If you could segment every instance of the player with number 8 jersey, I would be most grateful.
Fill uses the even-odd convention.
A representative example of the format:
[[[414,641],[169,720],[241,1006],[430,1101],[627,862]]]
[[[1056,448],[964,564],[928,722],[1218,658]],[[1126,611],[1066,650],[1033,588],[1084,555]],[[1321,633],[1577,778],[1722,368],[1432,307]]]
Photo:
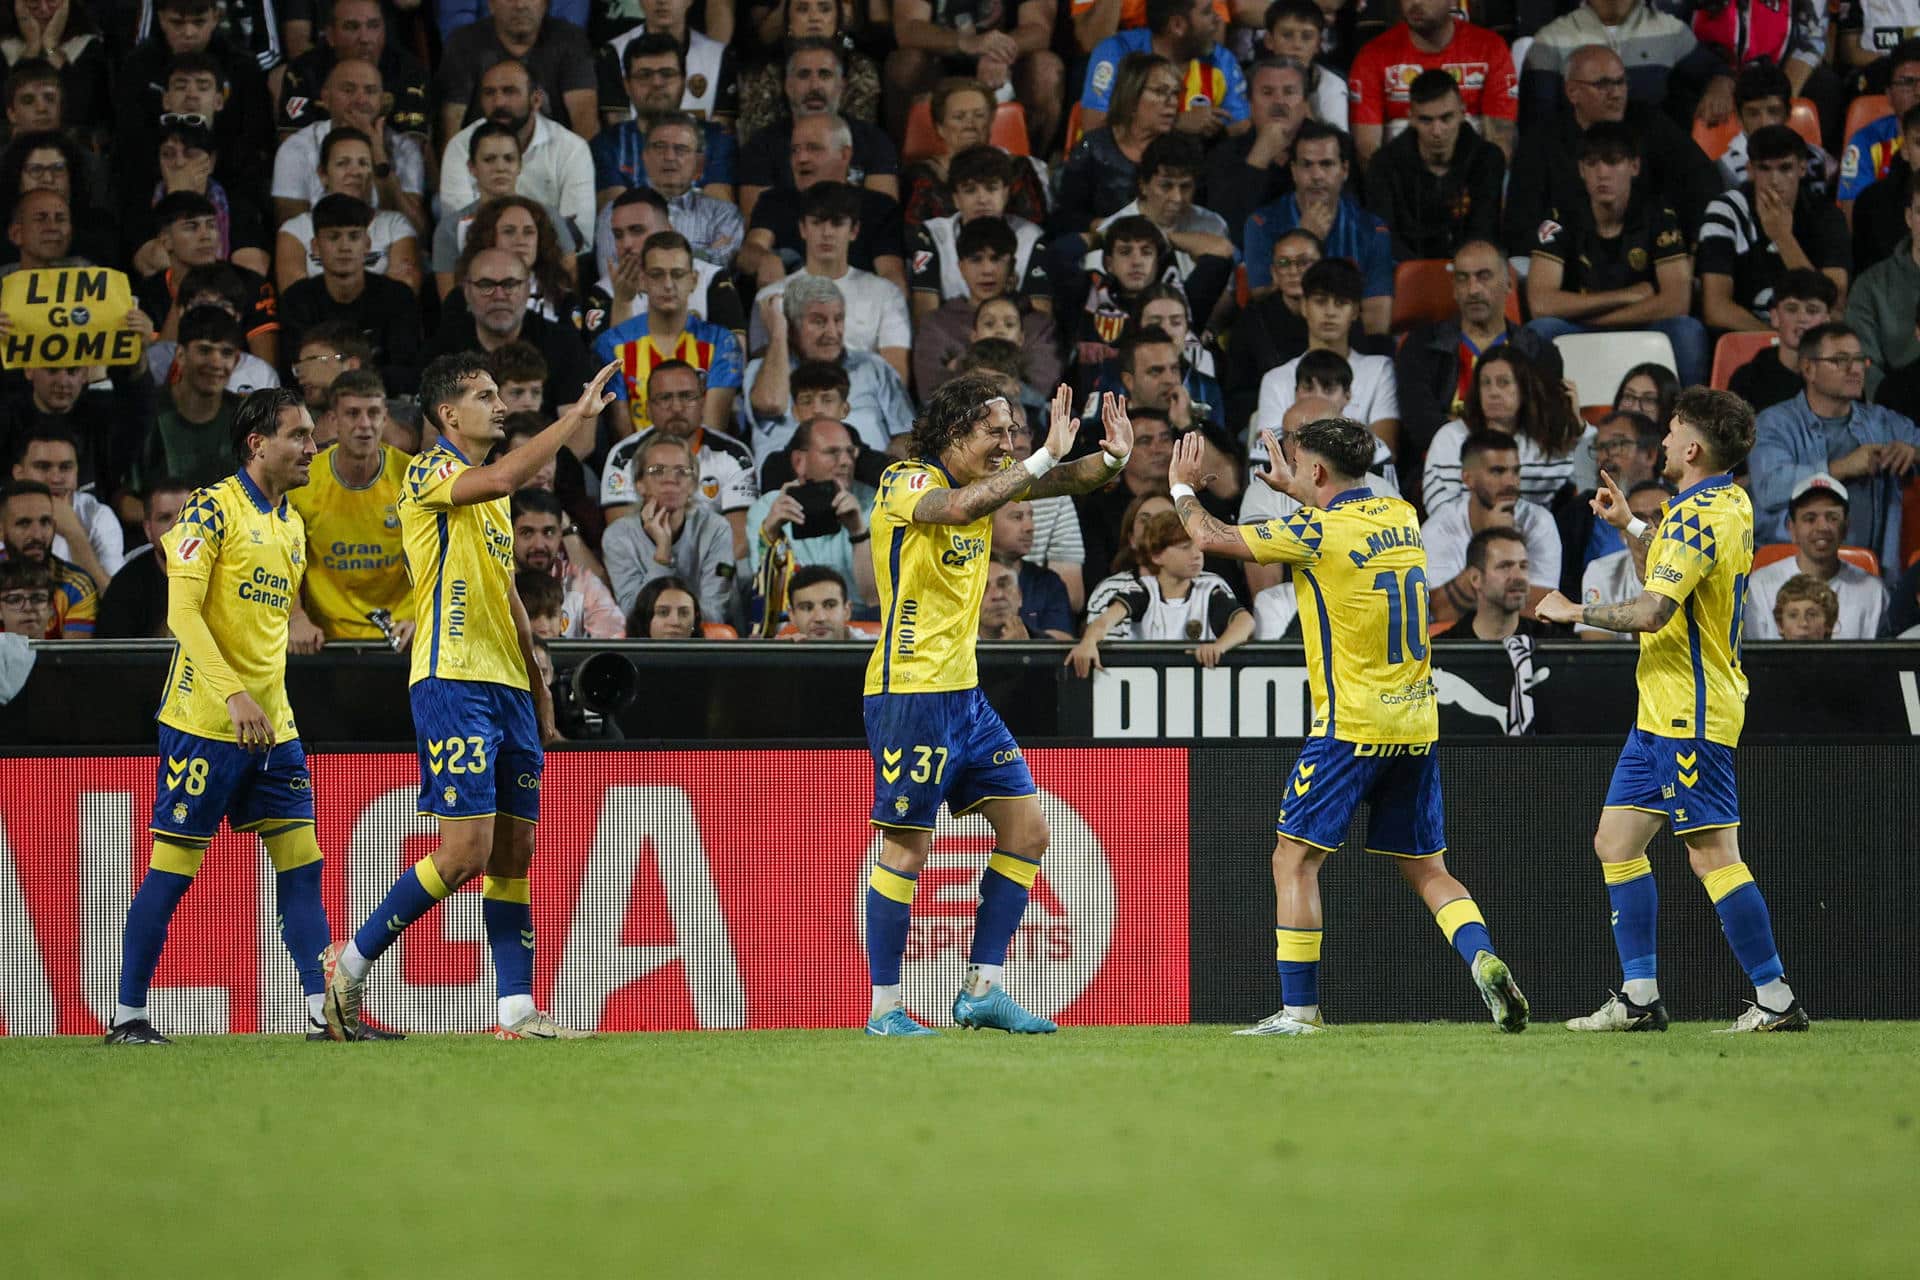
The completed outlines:
[[[1258,478],[1302,504],[1286,517],[1250,525],[1224,525],[1201,508],[1194,489],[1207,482],[1198,434],[1180,440],[1170,474],[1177,513],[1205,553],[1294,566],[1313,706],[1310,734],[1282,797],[1273,862],[1277,898],[1276,950],[1283,1003],[1281,1011],[1238,1034],[1303,1035],[1322,1030],[1317,979],[1323,934],[1318,868],[1342,844],[1360,802],[1370,805],[1365,851],[1392,856],[1463,960],[1495,1020],[1505,1032],[1524,1031],[1529,1009],[1505,963],[1495,954],[1485,920],[1467,890],[1448,871],[1439,772],[1433,749],[1438,735],[1437,699],[1429,665],[1426,557],[1416,512],[1404,499],[1373,494],[1364,482],[1375,440],[1364,424],[1326,418],[1287,434],[1285,452],[1270,433],[1263,433],[1270,463]]]

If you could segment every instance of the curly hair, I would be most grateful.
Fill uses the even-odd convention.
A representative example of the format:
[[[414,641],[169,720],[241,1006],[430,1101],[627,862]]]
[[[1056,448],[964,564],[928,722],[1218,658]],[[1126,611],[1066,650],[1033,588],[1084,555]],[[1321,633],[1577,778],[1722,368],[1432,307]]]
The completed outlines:
[[[1345,479],[1357,480],[1366,475],[1375,453],[1375,437],[1366,425],[1346,418],[1326,418],[1304,425],[1296,434],[1296,449],[1316,454],[1326,461],[1335,472]]]
[[[1731,392],[1695,386],[1681,392],[1674,405],[1674,416],[1693,428],[1708,442],[1717,470],[1730,471],[1746,459],[1755,442],[1756,422],[1752,406]]]
[[[912,425],[912,445],[915,455],[937,460],[945,450],[966,437],[977,423],[988,415],[990,401],[1003,398],[997,379],[979,373],[961,375],[939,387],[929,399],[926,410]]]
[[[1481,400],[1480,374],[1494,364],[1510,365],[1519,393],[1519,405],[1514,424],[1515,433],[1533,441],[1548,458],[1560,458],[1571,452],[1583,433],[1584,425],[1574,414],[1567,397],[1542,376],[1535,362],[1521,351],[1507,344],[1491,349],[1478,361],[1461,418],[1472,432],[1490,429]]]
[[[523,209],[532,219],[537,230],[536,258],[530,270],[537,287],[539,297],[553,307],[555,314],[563,314],[563,302],[574,291],[555,229],[544,207],[538,202],[518,194],[496,198],[482,203],[476,212],[454,272],[456,284],[464,284],[473,260],[481,251],[496,247],[497,223],[508,209]]]

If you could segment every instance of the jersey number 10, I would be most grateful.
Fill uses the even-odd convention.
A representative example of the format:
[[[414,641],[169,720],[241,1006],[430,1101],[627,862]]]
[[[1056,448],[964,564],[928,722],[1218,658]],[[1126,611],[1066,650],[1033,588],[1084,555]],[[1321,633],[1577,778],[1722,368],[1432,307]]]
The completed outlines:
[[[1416,567],[1399,574],[1389,570],[1378,572],[1371,585],[1386,596],[1387,622],[1385,644],[1386,662],[1395,666],[1411,658],[1417,661],[1426,659],[1428,647],[1428,586],[1424,570]]]

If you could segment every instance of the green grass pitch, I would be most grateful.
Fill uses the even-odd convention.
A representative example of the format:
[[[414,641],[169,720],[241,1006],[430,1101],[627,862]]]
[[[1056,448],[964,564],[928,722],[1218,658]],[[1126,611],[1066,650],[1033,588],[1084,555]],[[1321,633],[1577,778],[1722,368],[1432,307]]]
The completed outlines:
[[[312,1045],[289,1038],[186,1039],[168,1051],[104,1050],[91,1040],[0,1040],[0,1227],[8,1275],[377,1276],[1167,1276],[1861,1277],[1914,1275],[1920,1163],[1920,1024],[1824,1023],[1805,1036],[1716,1036],[1694,1023],[1660,1036],[1577,1036],[1549,1026],[1512,1039],[1483,1026],[1356,1026],[1307,1040],[1231,1038],[1223,1028],[1073,1029],[1043,1040],[951,1031],[932,1041],[873,1041],[852,1031],[611,1036],[578,1044],[501,1044],[484,1037],[419,1037],[397,1045]]]

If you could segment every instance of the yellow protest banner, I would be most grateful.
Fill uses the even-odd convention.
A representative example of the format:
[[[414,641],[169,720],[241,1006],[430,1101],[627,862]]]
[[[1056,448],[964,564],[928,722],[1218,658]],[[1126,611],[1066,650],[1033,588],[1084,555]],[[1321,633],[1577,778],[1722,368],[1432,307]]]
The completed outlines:
[[[0,280],[0,311],[11,321],[0,349],[0,366],[12,369],[82,366],[122,366],[138,361],[143,349],[140,335],[124,327],[127,315],[134,305],[127,276],[116,270],[86,267],[17,271]]]

